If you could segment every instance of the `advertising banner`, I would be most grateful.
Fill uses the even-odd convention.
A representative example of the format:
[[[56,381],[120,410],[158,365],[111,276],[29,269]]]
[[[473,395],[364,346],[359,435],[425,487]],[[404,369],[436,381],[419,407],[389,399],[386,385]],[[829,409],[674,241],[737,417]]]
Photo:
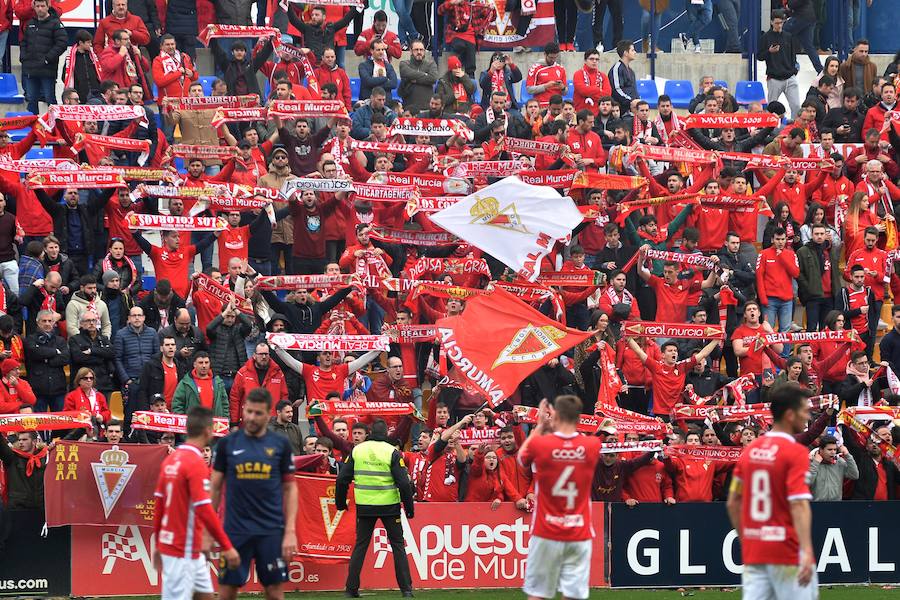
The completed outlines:
[[[506,502],[496,511],[490,511],[490,503],[447,504],[443,503],[417,504],[415,519],[403,521],[406,549],[415,589],[463,588],[514,588],[522,584],[527,554],[531,516]],[[130,526],[108,527],[76,527],[72,531],[72,594],[77,596],[138,595],[159,594],[160,576],[153,567],[151,557],[155,542],[151,529]],[[313,592],[345,589],[346,563],[324,564],[296,557],[288,566],[289,580],[284,590]],[[390,547],[385,530],[379,526],[375,531],[361,578],[363,589],[396,589],[396,584]],[[593,506],[593,526],[596,533],[591,562],[591,586],[604,586],[604,506],[596,502]],[[243,591],[262,591],[252,568],[251,578]],[[216,566],[211,563],[214,575]]]
[[[742,570],[740,544],[729,523],[724,502],[673,505],[643,504],[630,508],[623,504],[610,504],[610,586],[615,587],[733,586],[739,584]],[[817,559],[817,571],[820,584],[852,583],[895,583],[900,581],[895,543],[896,522],[900,501],[878,502],[812,502],[813,542]]]
[[[70,595],[70,529],[66,527],[49,529],[46,534],[42,534],[45,519],[42,511],[35,510],[0,512],[0,580],[0,596],[17,596],[22,597],[45,596],[61,597]]]

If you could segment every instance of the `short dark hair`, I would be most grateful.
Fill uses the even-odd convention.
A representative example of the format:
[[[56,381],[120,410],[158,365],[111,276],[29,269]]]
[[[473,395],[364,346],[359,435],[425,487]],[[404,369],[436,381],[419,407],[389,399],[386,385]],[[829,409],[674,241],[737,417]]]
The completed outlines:
[[[855,264],[851,266],[850,270],[851,274],[854,274],[858,272],[865,272],[865,267],[864,267],[860,264]]]
[[[865,228],[864,233],[864,237],[867,235],[871,234],[876,236],[877,238],[880,234],[878,230],[878,229],[873,226],[870,226]]]
[[[187,411],[186,428],[186,433],[189,438],[193,438],[201,436],[204,432],[204,430],[213,426],[213,410],[202,406],[194,406]]]
[[[786,236],[786,230],[782,227],[776,227],[773,231],[773,238],[779,236]]]
[[[280,412],[280,411],[289,406],[291,406],[292,403],[288,400],[280,400],[276,405],[276,411]]]
[[[367,433],[370,431],[369,426],[365,423],[360,421],[356,421],[351,428],[351,430],[362,430],[366,432]]]
[[[154,291],[158,293],[161,296],[168,296],[172,291],[172,287],[170,281],[166,279],[162,279],[157,282]]]
[[[159,40],[160,44],[166,41],[171,40],[175,41],[175,38],[171,33],[166,33],[161,36],[160,36]]]
[[[823,434],[819,439],[819,447],[822,448],[827,445],[832,444],[838,445],[837,438],[830,434]]]
[[[386,423],[383,419],[377,419],[372,423],[371,432],[371,437],[376,440],[382,441],[386,441],[388,436],[388,427]]]
[[[698,228],[692,227],[686,227],[683,231],[683,240],[695,242],[699,242],[700,238],[700,232]]]
[[[675,341],[669,340],[667,340],[661,345],[660,350],[663,351],[669,346],[674,347],[678,350],[678,345]]]
[[[577,424],[582,410],[582,403],[581,399],[574,395],[561,395],[556,397],[553,403],[557,418],[563,422],[571,424]]]
[[[658,97],[657,105],[658,103],[658,105],[664,102],[668,102],[671,103],[672,101],[670,96],[666,94],[663,94]]]
[[[210,358],[210,356],[208,352],[204,350],[200,350],[200,351],[195,352],[193,357],[193,361],[196,361],[197,359],[206,358]]]
[[[388,20],[387,13],[383,10],[379,10],[374,13],[373,17],[373,21],[383,22]]]
[[[797,410],[802,407],[813,394],[810,390],[804,388],[797,384],[792,382],[788,382],[770,391],[769,396],[770,407],[774,421],[780,421],[789,410]]]
[[[79,282],[80,288],[88,285],[97,284],[97,278],[92,274],[85,274],[80,277]]]
[[[83,29],[79,29],[75,34],[75,42],[83,42],[92,41],[93,37],[89,32]]]
[[[596,48],[590,48],[590,49],[584,52],[584,57],[583,55],[584,60],[586,60],[591,56],[597,54],[599,57],[600,53]]]
[[[245,403],[254,403],[258,404],[262,403],[266,405],[267,411],[271,409],[272,403],[272,397],[270,392],[265,387],[258,387],[251,390],[246,396]]]
[[[821,76],[821,77],[818,83],[818,87],[825,85],[835,86],[836,82],[835,77],[825,74]]]
[[[634,43],[632,40],[625,39],[620,41],[616,46],[616,51],[619,57],[623,57],[626,52],[632,47],[633,47]]]
[[[237,41],[232,44],[231,49],[233,53],[236,50],[242,50],[246,52],[247,51],[247,47],[245,43],[240,41]]]
[[[550,42],[544,45],[543,52],[546,54],[556,54],[560,52],[560,47],[558,43],[554,42]]]
[[[590,117],[595,114],[589,109],[582,109],[576,113],[576,119],[577,123],[581,123],[585,121]]]

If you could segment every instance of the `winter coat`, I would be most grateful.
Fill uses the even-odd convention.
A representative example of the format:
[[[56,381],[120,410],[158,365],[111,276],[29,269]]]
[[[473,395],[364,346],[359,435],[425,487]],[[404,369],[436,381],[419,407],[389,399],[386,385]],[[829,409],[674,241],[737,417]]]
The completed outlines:
[[[69,349],[65,339],[54,333],[47,333],[39,331],[28,335],[25,339],[25,365],[32,388],[37,396],[51,396],[65,394],[68,388],[65,374],[63,368],[70,363]]]
[[[140,377],[140,386],[138,390],[138,400],[136,410],[149,410],[151,398],[155,395],[164,393],[165,383],[165,375],[162,363],[162,359],[161,355],[157,354],[144,364]],[[175,362],[177,375],[179,382],[190,372],[190,368],[176,360]]]
[[[796,251],[800,272],[798,279],[798,296],[801,303],[805,304],[808,300],[824,298],[821,267],[817,254],[813,246],[813,242],[809,241]],[[822,250],[829,253],[831,266],[831,297],[836,297],[841,287],[841,277],[838,265],[840,252],[829,245]]]
[[[195,0],[168,0],[166,10],[166,32],[175,35],[198,35],[198,25],[197,4]]]
[[[507,96],[510,101],[510,108],[514,110],[518,109],[519,105],[516,99],[515,88],[514,84],[521,82],[523,77],[520,69],[516,66],[510,67],[504,65],[504,81],[506,88]],[[490,97],[492,93],[492,81],[489,69],[482,72],[479,78],[479,86],[482,91],[480,104],[485,111],[490,103]]]
[[[145,325],[154,329],[159,329],[161,324],[161,313],[159,308],[154,301],[152,293],[144,297],[138,304],[143,310],[145,315]],[[185,307],[185,301],[178,294],[173,292],[167,311],[167,322],[171,324],[175,322],[175,316],[178,310]]]
[[[156,331],[145,325],[140,331],[136,331],[132,326],[128,325],[117,333],[113,341],[115,352],[115,358],[116,370],[121,384],[125,385],[129,379],[134,379],[139,377],[142,371],[143,364],[159,351],[159,339]]]
[[[444,110],[449,113],[462,112],[467,111],[474,104],[475,82],[467,75],[461,78],[457,78],[453,73],[448,72],[438,80],[435,93],[440,95],[444,104]],[[454,87],[457,84],[462,84],[467,96],[467,100],[461,101],[455,96]]]
[[[427,53],[422,61],[418,61],[411,57],[407,60],[401,61],[399,65],[401,81],[398,92],[404,103],[404,107],[414,114],[421,110],[428,108],[430,99],[433,93],[434,87],[438,77],[438,66]]]
[[[79,291],[72,296],[67,305],[65,310],[66,328],[68,336],[73,336],[78,334],[80,329],[80,321],[82,316],[89,308],[90,301],[84,296],[83,292]],[[98,297],[94,297],[93,308],[100,318],[100,329],[102,334],[108,338],[112,335],[110,318],[106,303]]]
[[[47,18],[40,22],[36,17],[27,22],[24,35],[20,43],[20,57],[23,75],[38,78],[48,78],[55,79],[59,71],[59,59],[68,47],[68,37],[66,31],[56,11],[51,9]]]
[[[186,414],[191,407],[200,406],[200,394],[198,386],[192,373],[188,373],[180,380],[172,400],[172,414]],[[214,374],[213,381],[214,398],[213,407],[214,416],[227,418],[229,414],[229,403],[224,384],[221,378]]]
[[[36,323],[36,319],[37,315],[40,311],[44,301],[44,297],[39,288],[32,284],[21,290],[19,299],[21,307],[27,308],[26,333],[32,333],[38,331]],[[54,295],[56,303],[56,311],[61,314],[65,314],[65,301],[61,292],[57,290]]]
[[[75,387],[74,378],[80,368],[87,367],[91,369],[95,375],[94,387],[99,390],[111,390],[117,388],[115,376],[115,350],[109,336],[99,333],[93,338],[83,330],[68,338],[68,345],[71,359],[70,370],[71,387]]]
[[[229,399],[230,413],[230,423],[239,423],[242,419],[242,408],[247,395],[252,390],[258,387],[262,387],[268,390],[272,397],[272,412],[274,416],[276,404],[280,401],[288,399],[288,390],[285,376],[278,364],[270,360],[269,367],[264,377],[262,384],[260,384],[253,358],[249,358],[246,363],[242,366],[235,376]]]
[[[351,132],[351,136],[356,139],[363,140],[369,137],[371,133],[371,124],[373,111],[370,105],[365,104],[352,113],[351,119],[352,125]],[[390,127],[398,116],[390,109],[384,106],[383,113],[386,126]]]
[[[252,323],[249,317],[240,313],[232,327],[224,325],[222,315],[218,315],[207,327],[207,336],[210,340],[209,352],[213,371],[218,375],[225,371],[237,372],[247,359],[246,345],[243,340],[250,334]],[[237,364],[228,364],[227,352],[231,346],[235,348],[237,355]]]
[[[190,330],[186,333],[180,333],[173,323],[167,327],[160,329],[158,333],[161,341],[167,337],[173,337],[176,342],[176,347],[175,362],[186,371],[192,369],[193,359],[193,354],[201,350],[206,350],[207,346],[205,336],[197,326],[191,325]],[[193,351],[189,357],[182,357],[181,350],[186,347],[192,347]]]
[[[358,71],[361,84],[359,99],[364,100],[369,99],[372,89],[376,87],[381,87],[386,93],[388,99],[393,98],[393,91],[398,87],[398,78],[395,70],[389,62],[385,62],[385,76],[375,77],[374,72],[375,66],[373,60],[369,58],[359,64]]]

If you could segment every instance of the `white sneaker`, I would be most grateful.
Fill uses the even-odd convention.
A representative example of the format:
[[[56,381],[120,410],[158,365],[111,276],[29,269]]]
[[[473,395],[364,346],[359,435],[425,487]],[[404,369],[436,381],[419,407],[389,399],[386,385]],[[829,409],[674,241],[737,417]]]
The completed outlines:
[[[688,39],[687,35],[683,32],[679,34],[679,39],[683,45],[683,49],[686,51],[688,47]]]
[[[696,44],[694,47],[694,53],[698,54],[702,52],[702,48],[700,44]]]
[[[880,319],[877,328],[879,330],[887,330],[891,328],[887,323]]]
[[[603,43],[601,42],[599,42],[596,46],[596,50],[602,54],[604,51]]]

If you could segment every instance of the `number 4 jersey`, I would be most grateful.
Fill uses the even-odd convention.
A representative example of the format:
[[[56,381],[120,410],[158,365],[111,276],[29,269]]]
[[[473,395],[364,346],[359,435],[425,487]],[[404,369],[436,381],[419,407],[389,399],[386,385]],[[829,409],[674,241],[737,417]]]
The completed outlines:
[[[519,452],[518,459],[523,466],[533,470],[536,493],[536,504],[532,518],[532,535],[551,540],[562,541],[580,541],[590,539],[594,536],[591,520],[591,488],[594,471],[600,457],[601,443],[599,438],[578,434],[566,435],[555,433],[533,438],[523,452]]]
[[[770,432],[756,440],[744,450],[734,470],[732,487],[742,491],[741,525],[741,541],[744,564],[776,564],[795,565],[799,563],[799,544],[790,508],[791,501],[812,499],[808,484],[809,458],[807,449],[787,434],[779,432]]]

